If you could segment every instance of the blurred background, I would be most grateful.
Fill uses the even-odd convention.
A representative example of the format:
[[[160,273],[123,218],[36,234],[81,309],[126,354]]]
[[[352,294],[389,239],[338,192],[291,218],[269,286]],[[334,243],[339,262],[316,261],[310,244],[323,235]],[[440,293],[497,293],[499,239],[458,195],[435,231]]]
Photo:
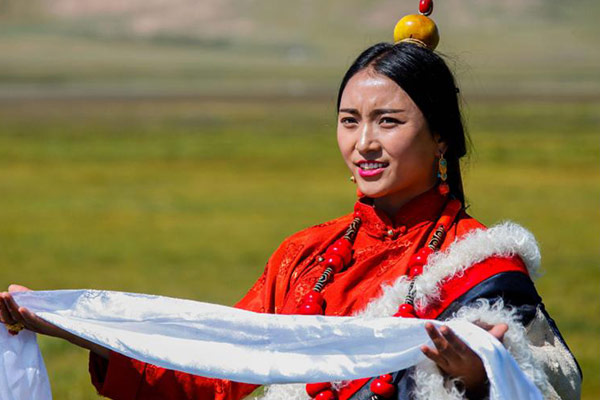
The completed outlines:
[[[304,0],[289,2],[271,0],[0,0],[0,287],[17,282],[36,289],[91,288],[153,293],[227,304],[237,301],[261,273],[268,256],[285,237],[300,229],[351,211],[355,190],[335,145],[335,92],[345,70],[361,50],[376,42],[391,41],[394,23],[405,14],[416,12],[418,0]],[[475,148],[463,169],[470,214],[489,225],[511,219],[530,229],[541,244],[544,273],[536,285],[585,372],[583,399],[600,399],[600,275],[599,262],[600,136],[600,2],[589,0],[437,0],[433,14],[442,35],[439,48],[456,74],[463,98],[465,118]],[[57,340],[40,338],[56,400],[97,399],[87,375],[86,352]]]

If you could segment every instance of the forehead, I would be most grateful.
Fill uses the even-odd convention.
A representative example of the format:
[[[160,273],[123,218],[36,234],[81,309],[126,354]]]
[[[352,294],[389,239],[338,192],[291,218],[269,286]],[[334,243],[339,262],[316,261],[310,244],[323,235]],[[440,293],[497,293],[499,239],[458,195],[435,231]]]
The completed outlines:
[[[378,73],[371,68],[366,68],[355,74],[348,82],[342,94],[340,108],[349,108],[364,109],[382,107],[396,107],[404,109],[412,109],[416,107],[413,101],[403,89],[391,79],[384,75]]]

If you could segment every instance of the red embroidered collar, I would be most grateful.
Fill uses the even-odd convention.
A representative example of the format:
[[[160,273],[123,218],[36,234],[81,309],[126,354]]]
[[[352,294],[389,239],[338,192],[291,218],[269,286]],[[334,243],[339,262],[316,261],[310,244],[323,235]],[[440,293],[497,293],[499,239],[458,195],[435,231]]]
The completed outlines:
[[[355,204],[354,211],[360,213],[362,223],[360,229],[365,231],[370,235],[376,237],[396,237],[420,225],[425,222],[435,222],[444,208],[447,198],[439,193],[436,186],[412,199],[400,208],[394,217],[392,218],[385,213],[374,206],[371,198],[365,197],[358,200]]]

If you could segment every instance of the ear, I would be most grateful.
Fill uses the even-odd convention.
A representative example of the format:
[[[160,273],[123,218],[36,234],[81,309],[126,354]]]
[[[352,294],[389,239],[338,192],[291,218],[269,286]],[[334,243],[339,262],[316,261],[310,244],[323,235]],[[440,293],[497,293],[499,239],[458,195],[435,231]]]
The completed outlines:
[[[434,133],[433,136],[435,143],[436,141],[437,149],[437,153],[435,153],[439,156],[444,153],[446,152],[448,146],[447,146],[446,142],[442,140],[441,136],[437,133]]]

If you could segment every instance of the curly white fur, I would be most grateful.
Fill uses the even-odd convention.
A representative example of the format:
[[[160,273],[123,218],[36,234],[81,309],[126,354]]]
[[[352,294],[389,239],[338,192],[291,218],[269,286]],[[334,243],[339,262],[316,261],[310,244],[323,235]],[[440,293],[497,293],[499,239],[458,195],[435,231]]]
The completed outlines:
[[[505,222],[489,228],[473,230],[454,242],[444,251],[430,256],[422,274],[415,279],[415,299],[421,307],[438,298],[441,284],[453,277],[461,274],[470,267],[492,256],[506,257],[519,255],[524,262],[531,276],[537,276],[541,258],[537,243],[532,233],[519,225],[511,222]],[[458,318],[465,318],[471,321],[479,320],[490,324],[505,322],[510,326],[506,335],[505,344],[525,373],[545,394],[548,383],[544,373],[536,364],[528,347],[523,326],[515,319],[514,312],[503,309],[499,302],[492,306],[483,304],[459,310]],[[415,366],[414,370],[417,386],[415,390],[415,399],[462,399],[463,395],[450,380],[445,379],[433,362],[427,360]],[[372,317],[393,315],[397,310],[398,305],[403,303],[408,292],[409,282],[406,276],[401,276],[391,285],[382,286],[382,296],[373,300],[361,311],[354,315]],[[261,400],[309,399],[302,384],[272,385],[266,391]]]
[[[430,360],[425,360],[417,365],[409,371],[415,383],[413,394],[415,400],[428,400],[432,399],[441,400],[464,400],[464,392],[459,390],[453,379],[446,379],[442,374],[434,362]]]
[[[455,276],[459,276],[468,268],[492,256],[508,257],[515,255],[519,255],[525,264],[531,277],[537,277],[541,259],[539,248],[533,234],[519,225],[511,222],[505,222],[486,229],[477,229],[468,233],[459,240],[455,241],[443,252],[435,253],[430,256],[422,274],[415,279],[415,300],[420,306],[425,305],[431,301],[438,299],[440,286],[445,281]]]
[[[292,399],[297,400],[309,400],[310,398],[306,392],[306,384],[277,384],[275,385],[271,385],[265,389],[265,391],[262,397],[259,398],[262,400],[288,400]]]
[[[481,322],[490,325],[495,325],[501,323],[506,323],[509,327],[508,331],[504,334],[503,344],[511,354],[523,372],[540,390],[544,394],[548,393],[550,385],[541,365],[539,363],[532,352],[525,328],[520,321],[515,308],[509,307],[505,307],[502,298],[492,303],[486,299],[479,299],[473,304],[467,307],[463,307],[456,313],[455,318],[460,319],[465,319],[471,322]]]
[[[486,299],[479,299],[474,304],[461,308],[451,319],[463,319],[474,323],[479,322],[491,325],[506,323],[509,328],[504,336],[503,344],[511,354],[523,372],[540,390],[546,399],[550,397],[551,386],[542,366],[535,357],[526,334],[525,328],[520,322],[515,309],[505,308],[502,300],[491,303]],[[414,367],[414,374],[416,386],[414,393],[416,400],[425,400],[434,398],[444,400],[451,400],[464,399],[463,394],[459,392],[453,382],[444,378],[440,371],[432,361],[427,360]]]

